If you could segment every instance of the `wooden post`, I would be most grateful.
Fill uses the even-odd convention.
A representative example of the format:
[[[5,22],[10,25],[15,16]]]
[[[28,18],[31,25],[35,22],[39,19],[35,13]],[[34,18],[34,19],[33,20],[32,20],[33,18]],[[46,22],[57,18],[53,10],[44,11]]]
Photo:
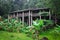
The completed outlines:
[[[24,27],[24,12],[22,12],[22,21]]]
[[[32,17],[32,11],[31,14],[31,27],[32,25],[32,20],[33,22]]]
[[[30,9],[29,11],[29,27],[30,25]]]
[[[51,14],[49,9],[49,20],[51,20]]]
[[[13,14],[14,16],[15,19],[15,13]]]
[[[39,15],[40,17],[40,21],[41,19],[41,10]]]
[[[18,11],[17,14],[17,18],[16,18],[18,21]]]
[[[8,24],[9,22],[9,13],[8,15]]]
[[[20,20],[21,23],[21,17],[19,18]]]

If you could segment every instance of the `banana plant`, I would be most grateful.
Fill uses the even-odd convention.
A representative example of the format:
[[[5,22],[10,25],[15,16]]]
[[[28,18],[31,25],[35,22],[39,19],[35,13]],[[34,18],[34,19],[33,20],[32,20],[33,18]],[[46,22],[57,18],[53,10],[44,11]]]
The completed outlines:
[[[18,21],[14,19],[11,19],[9,23],[8,20],[9,19],[6,19],[0,22],[0,28],[1,28],[5,31],[9,31],[13,32],[16,31],[16,32],[20,30],[21,26],[21,22]]]
[[[35,36],[36,40],[39,40],[39,33],[42,28],[44,25],[44,24],[43,20],[35,20],[37,21],[33,21],[33,25],[35,29]]]
[[[33,25],[35,29],[36,39],[39,40],[39,34],[43,27],[44,29],[46,26],[50,27],[47,25],[53,25],[54,22],[51,20],[35,20],[34,22],[33,20]]]

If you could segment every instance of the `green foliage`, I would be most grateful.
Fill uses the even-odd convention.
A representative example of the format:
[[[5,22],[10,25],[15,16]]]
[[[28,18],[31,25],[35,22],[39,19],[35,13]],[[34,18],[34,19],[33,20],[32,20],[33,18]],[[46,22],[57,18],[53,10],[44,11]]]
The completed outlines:
[[[51,20],[44,20],[44,25],[53,25],[55,23]]]
[[[33,21],[33,25],[35,28],[35,29],[39,30],[43,28],[44,27],[51,25],[53,25],[55,23],[51,20],[35,20],[37,21]]]
[[[43,20],[35,20],[37,21],[33,21],[33,26],[34,26],[36,30],[40,30],[44,25]]]
[[[54,27],[54,32],[59,33],[60,33],[60,26],[58,25],[56,25],[55,29]]]
[[[39,12],[39,15],[44,16],[48,16],[48,12]]]
[[[32,38],[26,36],[26,34],[22,33],[18,33],[12,32],[0,31],[0,40],[32,40]]]
[[[7,31],[11,31],[15,32],[16,30],[16,32],[20,30],[22,24],[16,20],[15,19],[11,19],[9,23],[7,18],[6,20],[5,18],[5,20],[0,22],[0,26],[3,30]]]
[[[39,40],[39,34],[42,33],[44,27],[45,30],[47,25],[49,28],[49,25],[53,25],[52,21],[50,20],[35,20],[37,21],[33,21],[33,25],[35,29],[35,34],[34,34],[36,39]]]

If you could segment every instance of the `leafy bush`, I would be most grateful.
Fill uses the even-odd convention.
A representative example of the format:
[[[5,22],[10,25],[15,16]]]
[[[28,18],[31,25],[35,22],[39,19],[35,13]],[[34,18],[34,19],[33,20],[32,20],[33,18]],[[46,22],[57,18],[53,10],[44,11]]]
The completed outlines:
[[[35,20],[37,21],[33,21],[33,26],[34,26],[36,30],[40,30],[44,25],[43,20]]]
[[[1,28],[6,31],[7,31],[15,32],[16,30],[16,32],[20,30],[22,24],[20,24],[22,23],[14,19],[11,19],[9,23],[7,18],[6,20],[5,18],[5,20],[0,22],[0,28]]]
[[[50,29],[54,28],[54,22],[51,20],[44,20],[44,27],[41,29],[44,31],[50,30]]]
[[[60,33],[60,26],[58,25],[56,25],[55,29],[54,27],[54,32],[59,33]]]
[[[39,34],[42,32],[44,31],[42,30],[46,30],[51,27],[54,23],[52,20],[35,20],[34,22],[33,20],[33,25],[35,29],[35,35],[36,33],[35,37],[36,36],[35,38],[38,40],[39,40]]]
[[[53,25],[54,22],[51,20],[44,20],[44,25]]]
[[[37,21],[33,21],[33,25],[36,30],[40,30],[45,29],[46,30],[54,27],[52,27],[54,24],[55,23],[51,20],[35,20]]]

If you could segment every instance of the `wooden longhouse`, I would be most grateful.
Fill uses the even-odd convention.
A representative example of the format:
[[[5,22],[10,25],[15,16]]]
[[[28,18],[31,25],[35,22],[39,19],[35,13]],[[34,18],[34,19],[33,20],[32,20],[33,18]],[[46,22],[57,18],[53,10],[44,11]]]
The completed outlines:
[[[24,22],[27,23],[30,27],[32,25],[32,21],[38,19],[36,18],[41,19],[51,19],[50,8],[36,8],[34,9],[27,9],[15,11],[14,12],[10,12],[9,16],[7,17],[16,18],[16,16],[18,20],[19,18],[22,22],[23,24]],[[47,13],[48,15],[44,16],[46,15],[41,15],[42,13]]]

